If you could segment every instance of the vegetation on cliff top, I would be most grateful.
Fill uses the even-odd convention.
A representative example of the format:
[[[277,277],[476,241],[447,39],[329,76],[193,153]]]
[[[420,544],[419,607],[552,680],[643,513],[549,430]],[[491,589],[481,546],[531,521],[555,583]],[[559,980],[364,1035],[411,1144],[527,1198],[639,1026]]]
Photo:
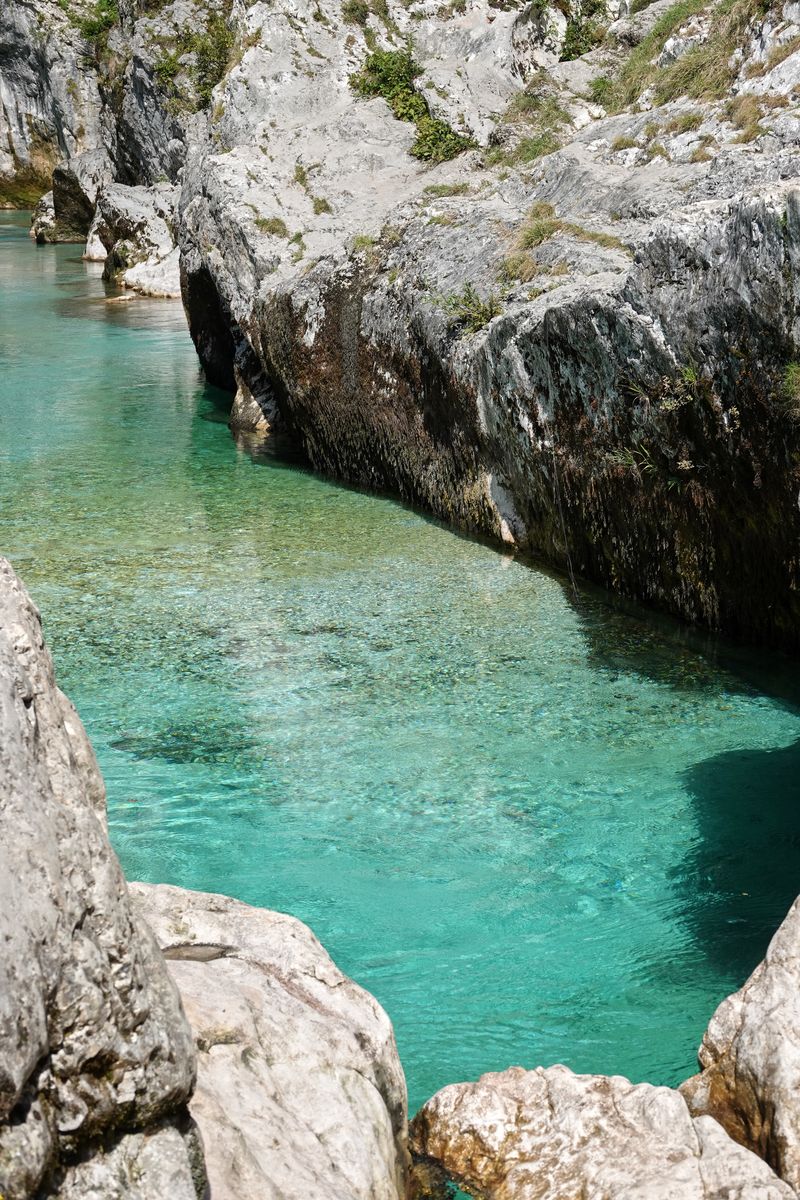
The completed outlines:
[[[415,157],[433,163],[439,163],[453,158],[474,144],[471,139],[455,132],[446,122],[432,116],[425,98],[415,89],[415,81],[422,71],[407,48],[401,51],[375,51],[368,56],[361,70],[350,77],[350,85],[356,93],[365,98],[381,97],[386,100],[397,119],[411,122],[417,127],[417,137],[409,152]]]
[[[708,9],[707,0],[679,0],[660,16],[649,33],[632,51],[616,79],[601,77],[594,80],[591,89],[591,98],[609,111],[618,112],[632,104],[647,90],[651,91],[655,104],[660,105],[682,96],[710,100],[724,98],[740,66],[735,52],[742,49],[750,24],[769,10],[771,0],[723,0],[708,12],[709,26],[707,36],[668,64],[658,66],[658,58],[666,43],[692,17]]]

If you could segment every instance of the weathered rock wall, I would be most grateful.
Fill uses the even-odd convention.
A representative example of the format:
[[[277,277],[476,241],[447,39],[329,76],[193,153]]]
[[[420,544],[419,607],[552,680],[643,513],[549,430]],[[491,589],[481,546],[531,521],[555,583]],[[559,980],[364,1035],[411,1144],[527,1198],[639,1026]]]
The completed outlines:
[[[732,1137],[764,1158],[798,1192],[800,1187],[800,906],[797,899],[772,941],[765,957],[741,989],[723,1002],[710,1021],[699,1052],[701,1073],[683,1084],[681,1090],[693,1114],[709,1114],[721,1123]]]
[[[218,91],[220,153],[210,147],[191,158],[183,189],[180,233],[185,302],[198,351],[214,382],[240,385],[234,420],[259,397],[271,430],[291,433],[315,468],[355,484],[392,492],[465,529],[478,531],[695,622],[751,639],[800,647],[799,559],[800,401],[797,396],[800,122],[786,95],[786,62],[767,72],[777,25],[764,22],[755,41],[766,68],[756,79],[744,74],[734,87],[763,117],[745,136],[727,104],[677,104],[609,117],[580,98],[599,69],[593,59],[563,65],[557,98],[574,125],[565,147],[522,168],[513,155],[519,128],[485,112],[515,94],[534,68],[502,47],[519,45],[525,23],[519,14],[497,29],[491,76],[466,91],[456,61],[463,29],[423,13],[416,42],[425,97],[459,94],[460,110],[440,98],[443,113],[463,132],[500,143],[500,169],[489,152],[474,151],[443,167],[423,168],[408,155],[414,132],[382,103],[354,97],[346,81],[363,54],[357,36],[347,38],[326,6],[322,33],[301,4],[296,15],[314,34],[293,35],[257,4],[247,10],[248,49]],[[619,26],[620,47],[645,35],[644,14]],[[480,4],[469,8],[474,41],[480,47]],[[304,110],[302,127],[292,116],[303,96],[320,100]],[[309,85],[287,68],[301,54]],[[525,95],[540,104],[539,76]],[[669,52],[678,57],[692,41],[688,35]]]
[[[113,154],[113,131],[104,122],[103,106],[95,71],[86,56],[87,46],[75,23],[54,0],[37,3],[20,0],[0,7],[0,205],[31,206],[49,187],[52,170],[60,161],[76,156],[85,151],[105,147]],[[82,13],[88,6],[77,0],[76,13]]]
[[[87,1194],[82,1181],[92,1178],[107,1181],[97,1194],[193,1199],[202,1184],[197,1138],[186,1108],[195,1080],[194,1046],[178,995],[149,928],[131,906],[122,872],[107,840],[104,789],[93,754],[75,710],[55,685],[51,659],[43,643],[39,616],[7,561],[0,560],[0,894],[0,1064],[0,1193],[8,1200],[37,1196]],[[138,1191],[114,1190],[108,1181],[128,1174],[139,1178]]]
[[[340,972],[308,928],[290,916],[254,908],[223,896],[195,893],[171,887],[131,885],[136,905],[154,930],[180,992],[197,1041],[198,1083],[190,1108],[202,1134],[213,1200],[404,1200],[409,1178],[406,1119],[406,1089],[390,1021],[374,999]]]

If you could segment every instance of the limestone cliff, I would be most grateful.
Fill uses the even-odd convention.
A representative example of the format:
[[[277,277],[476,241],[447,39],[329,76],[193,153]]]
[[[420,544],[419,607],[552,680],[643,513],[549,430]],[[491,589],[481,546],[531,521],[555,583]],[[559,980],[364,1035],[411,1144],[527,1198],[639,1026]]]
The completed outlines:
[[[283,433],[322,472],[401,496],[445,518],[709,627],[797,648],[799,643],[800,350],[798,346],[798,235],[800,10],[757,0],[634,3],[632,16],[614,0],[584,0],[551,6],[535,0],[296,0],[276,8],[265,3],[45,0],[37,11],[42,59],[32,72],[20,49],[34,17],[16,0],[0,15],[0,70],[9,155],[0,168],[10,186],[37,162],[67,156],[71,173],[56,175],[53,208],[39,223],[41,237],[81,236],[127,285],[170,295],[177,287],[177,241],[190,328],[210,380],[237,392],[232,420]],[[131,196],[113,195],[114,184],[150,187],[180,186],[180,207],[163,238],[156,215],[133,223],[150,232],[131,239]],[[71,54],[76,65],[71,99],[91,116],[77,137],[77,118],[59,91],[60,66]]]

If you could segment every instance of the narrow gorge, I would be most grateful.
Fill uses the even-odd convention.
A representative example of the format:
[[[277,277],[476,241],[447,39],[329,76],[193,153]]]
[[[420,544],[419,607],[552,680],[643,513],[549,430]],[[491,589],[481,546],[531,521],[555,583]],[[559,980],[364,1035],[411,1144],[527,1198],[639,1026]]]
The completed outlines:
[[[0,792],[5,870],[0,961],[0,1199],[440,1200],[463,1193],[490,1200],[782,1197],[800,1196],[798,876],[800,564],[800,6],[756,0],[255,0],[8,0],[0,13],[0,533]],[[28,587],[41,608],[59,679],[85,721],[100,763],[56,679]]]

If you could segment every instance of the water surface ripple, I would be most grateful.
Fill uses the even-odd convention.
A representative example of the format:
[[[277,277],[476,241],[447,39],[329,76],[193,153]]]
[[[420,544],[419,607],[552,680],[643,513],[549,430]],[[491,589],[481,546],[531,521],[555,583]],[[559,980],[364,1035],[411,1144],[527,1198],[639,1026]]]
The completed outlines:
[[[711,1010],[753,967],[798,887],[800,717],[778,672],[751,683],[754,659],[726,667],[726,655],[640,613],[620,614],[589,592],[573,599],[562,582],[382,499],[356,493],[237,449],[204,386],[178,305],[160,302],[109,303],[96,269],[81,263],[77,247],[32,248],[19,215],[2,214],[0,229],[0,542],[41,605],[61,684],[75,701],[93,739],[108,786],[111,835],[129,876],[215,890],[292,913],[310,923],[342,968],[377,995],[394,1020],[414,1107],[442,1084],[508,1065],[564,1062],[574,1068],[675,1083],[693,1069],[695,1050]]]

